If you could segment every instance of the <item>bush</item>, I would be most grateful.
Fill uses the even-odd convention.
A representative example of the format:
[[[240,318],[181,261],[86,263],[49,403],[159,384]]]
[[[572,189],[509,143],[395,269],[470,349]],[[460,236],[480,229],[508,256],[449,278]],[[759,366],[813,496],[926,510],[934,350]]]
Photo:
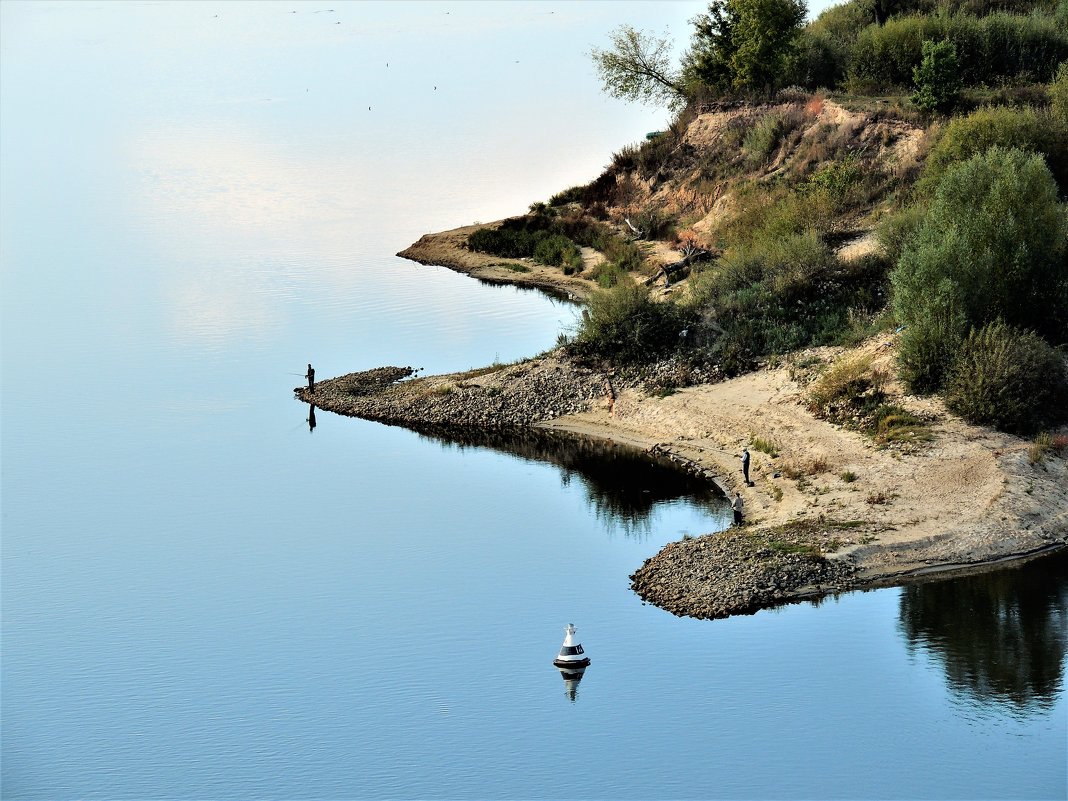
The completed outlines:
[[[956,48],[962,85],[994,84],[1018,77],[1027,80],[1045,82],[1052,78],[1060,62],[1068,58],[1068,32],[1053,16],[1039,14],[1025,15],[998,13],[980,18],[966,14],[914,15],[894,17],[881,26],[871,25],[860,31],[849,53],[848,75],[850,84],[866,86],[872,92],[909,86],[913,78],[913,71],[923,60],[923,41],[948,41]]]
[[[748,160],[755,165],[762,165],[768,162],[786,136],[798,128],[803,121],[803,113],[801,109],[794,109],[785,112],[768,114],[760,118],[744,137],[742,148]]]
[[[586,198],[587,187],[583,185],[577,185],[569,188],[555,194],[550,198],[548,206],[553,207],[565,206],[571,203],[582,203]]]
[[[977,330],[973,329],[962,345],[950,372],[946,388],[946,406],[972,423],[992,426],[1014,433],[1030,433],[1045,423],[1063,419],[1068,409],[1068,383],[1063,356],[1035,333],[1015,328],[999,320]]]
[[[814,230],[796,235],[761,234],[748,243],[729,249],[717,263],[699,271],[692,280],[692,302],[701,322],[698,339],[708,345],[712,355],[729,375],[748,369],[757,358],[770,354],[785,353],[805,346],[835,343],[849,327],[855,313],[872,311],[885,303],[885,268],[880,260],[861,260],[849,263],[840,263]]]
[[[507,258],[519,258],[532,257],[539,238],[534,232],[501,228],[481,228],[469,235],[467,242],[469,249],[476,251]]]
[[[885,374],[872,369],[872,356],[861,356],[853,358],[840,360],[826,370],[813,384],[809,392],[808,403],[810,411],[820,416],[826,416],[833,407],[843,404],[855,405],[857,400],[867,394],[875,395],[881,401],[886,380]]]
[[[812,90],[835,87],[844,76],[847,50],[845,45],[824,31],[815,29],[810,26],[800,32],[795,43],[793,52],[788,56],[785,69],[786,83]]]
[[[681,332],[690,322],[688,314],[674,303],[653,301],[649,296],[648,290],[630,281],[625,281],[610,289],[597,292],[590,299],[588,308],[584,312],[575,337],[569,345],[569,350],[576,355],[597,357],[621,364],[637,364],[650,362],[678,348],[681,340]]]
[[[917,391],[929,391],[939,386],[956,347],[971,327],[980,327],[999,317],[1012,325],[1033,327],[1056,343],[1068,337],[1068,260],[1065,255],[1068,221],[1057,201],[1055,182],[1041,157],[1015,150],[993,149],[947,171],[914,237],[906,245],[891,278],[894,292],[894,309],[899,321],[907,326],[901,352],[905,380]]]
[[[907,244],[911,241],[923,220],[926,214],[926,206],[915,204],[906,207],[893,214],[882,219],[876,229],[876,237],[888,262],[893,265],[897,264]]]
[[[949,168],[994,147],[1013,148],[1042,155],[1059,186],[1062,194],[1068,194],[1068,123],[1056,120],[1048,114],[1029,109],[991,107],[978,110],[964,117],[957,117],[950,121],[929,155],[920,187],[922,192],[929,194],[935,190]]]
[[[566,237],[558,234],[541,237],[534,248],[533,257],[535,261],[546,265],[563,267],[566,272],[581,271],[583,262],[581,254],[576,244]]]
[[[596,238],[589,233],[590,223],[579,224],[568,218],[545,213],[545,204],[534,204],[531,215],[506,220],[497,228],[480,228],[468,236],[467,245],[473,250],[507,258],[532,258],[539,263],[562,268],[568,274],[582,270],[583,262],[579,247],[567,233],[574,229],[588,238]]]
[[[898,358],[900,376],[911,391],[923,394],[935,392],[941,388],[962,339],[961,324],[947,315],[945,319],[928,319],[907,327],[900,340]]]
[[[878,444],[884,445],[892,443],[915,443],[929,441],[933,438],[928,426],[928,421],[900,407],[889,404],[883,404],[878,407],[872,416],[871,427],[872,436]]]

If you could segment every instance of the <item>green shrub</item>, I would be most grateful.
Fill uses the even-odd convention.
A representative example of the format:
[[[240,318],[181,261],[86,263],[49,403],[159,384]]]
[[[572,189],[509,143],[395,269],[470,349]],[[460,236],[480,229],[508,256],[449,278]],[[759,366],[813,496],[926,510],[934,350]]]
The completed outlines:
[[[472,250],[508,258],[531,258],[542,264],[561,267],[568,274],[581,271],[583,267],[581,252],[575,240],[579,238],[590,243],[604,244],[610,237],[605,227],[576,216],[558,216],[555,212],[546,214],[544,204],[534,204],[531,215],[508,219],[496,228],[480,228],[468,236],[467,245]]]
[[[844,199],[857,187],[863,176],[863,170],[856,154],[850,154],[840,161],[832,161],[823,165],[808,179],[807,188],[811,191],[820,191],[825,192],[833,198]]]
[[[913,78],[913,71],[922,61],[923,41],[948,41],[956,48],[960,78],[964,85],[994,84],[1019,77],[1028,80],[1046,82],[1052,78],[1060,62],[1068,58],[1068,31],[1051,16],[1042,14],[1024,15],[999,13],[981,17],[966,14],[914,15],[893,17],[881,26],[871,25],[861,30],[849,52],[849,83],[883,91],[909,86]]]
[[[800,32],[795,42],[793,51],[787,58],[785,70],[786,78],[784,83],[811,90],[836,87],[844,76],[847,53],[847,48],[845,44],[835,39],[827,32],[809,27]]]
[[[524,230],[514,230],[502,228],[495,229],[488,228],[481,228],[470,234],[467,241],[468,247],[472,250],[508,258],[524,258],[533,256],[539,238],[538,233]]]
[[[760,118],[744,137],[742,147],[744,153],[751,164],[760,165],[767,163],[787,135],[798,128],[803,120],[803,113],[798,109],[787,111],[767,114]]]
[[[571,272],[582,269],[582,256],[577,246],[567,237],[557,234],[553,234],[540,238],[535,247],[533,254],[534,260],[542,264],[562,267]]]
[[[576,335],[569,345],[569,350],[576,355],[596,357],[623,364],[637,364],[649,362],[678,348],[681,340],[681,332],[691,322],[685,310],[670,302],[656,302],[649,297],[648,290],[630,281],[624,281],[611,289],[599,291],[592,296],[582,316]]]
[[[586,185],[580,185],[571,187],[553,195],[550,199],[548,205],[552,207],[557,207],[567,205],[571,203],[581,203],[585,200],[587,189]]]
[[[961,86],[956,49],[952,43],[947,41],[938,42],[924,41],[922,47],[922,61],[913,71],[913,80],[917,89],[910,99],[919,108],[929,111],[946,111],[956,104]]]
[[[997,321],[970,332],[962,345],[951,369],[946,388],[946,406],[972,423],[994,426],[1010,432],[1027,433],[1035,430],[1045,423],[1064,419],[1068,405],[1068,383],[1063,356],[1036,334]]]
[[[789,352],[798,348],[835,342],[848,330],[857,311],[871,312],[885,303],[885,269],[881,260],[863,260],[841,264],[814,230],[782,237],[762,234],[751,242],[729,249],[718,262],[699,271],[692,279],[692,303],[701,321],[697,339],[706,345],[725,371],[732,374],[746,369],[761,356]]]
[[[623,280],[626,274],[616,262],[608,261],[600,263],[590,271],[589,278],[595,281],[602,289],[608,289],[613,287]]]
[[[750,447],[754,450],[768,454],[771,458],[776,458],[779,453],[779,448],[773,441],[750,433]]]
[[[859,32],[849,54],[848,73],[851,83],[866,85],[873,92],[909,86],[913,79],[913,69],[921,63],[923,41],[946,39],[944,24],[932,17],[916,15],[891,19],[884,26],[870,25]]]
[[[928,421],[898,406],[883,403],[873,413],[870,424],[872,435],[876,442],[882,445],[894,443],[913,443],[931,441],[932,435],[928,426]]]
[[[758,184],[749,184],[738,188],[732,214],[717,230],[718,237],[734,246],[745,246],[792,237],[810,232],[823,233],[832,221],[838,209],[839,199],[813,185],[806,191],[793,191],[782,185],[769,188]]]
[[[905,207],[893,214],[883,218],[879,223],[876,229],[876,237],[883,251],[884,256],[890,264],[896,265],[900,259],[902,253],[915,234],[926,214],[926,206],[921,204],[915,204]]]
[[[899,344],[898,361],[900,377],[911,391],[923,394],[935,392],[941,388],[948,370],[954,359],[962,338],[963,324],[947,313],[942,319],[930,318],[907,327],[901,337]]]
[[[870,393],[875,393],[881,401],[886,378],[884,374],[872,368],[872,356],[859,356],[838,361],[826,370],[811,386],[808,397],[809,410],[824,417],[832,406],[843,404],[855,405],[858,398]]]
[[[675,222],[673,218],[665,213],[660,209],[651,206],[642,210],[633,221],[636,227],[642,231],[642,238],[649,240],[665,239],[672,235],[675,229]]]
[[[903,376],[913,389],[927,392],[938,387],[958,344],[972,327],[979,327],[999,317],[1012,325],[1033,327],[1059,344],[1068,336],[1068,260],[1065,255],[1068,221],[1057,201],[1056,186],[1041,156],[996,148],[948,170],[914,236],[906,245],[892,278],[896,319],[907,326],[901,348]]]
[[[1063,193],[1068,193],[1068,123],[1059,121],[1048,114],[1027,108],[1019,109],[1000,107],[978,109],[967,116],[952,119],[929,154],[920,187],[922,192],[929,194],[935,190],[948,169],[994,147],[1013,148],[1042,155]]]

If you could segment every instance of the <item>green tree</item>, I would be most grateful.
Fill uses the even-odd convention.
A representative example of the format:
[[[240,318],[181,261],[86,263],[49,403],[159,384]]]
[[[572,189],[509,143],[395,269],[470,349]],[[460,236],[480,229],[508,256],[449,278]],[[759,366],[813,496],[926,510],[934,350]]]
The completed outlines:
[[[898,265],[891,276],[894,309],[899,320],[907,326],[901,349],[903,376],[914,390],[929,391],[939,388],[962,340],[971,328],[978,328],[1000,317],[1008,324],[1037,331],[1056,345],[1068,339],[1068,260],[1065,253],[1068,224],[1064,208],[1058,204],[1056,183],[1041,156],[1013,149],[994,148],[946,171],[915,234],[903,249]]]
[[[591,49],[590,54],[606,92],[611,96],[629,101],[678,108],[686,101],[686,94],[678,70],[672,67],[671,42],[665,37],[659,37],[622,25],[610,34],[611,47],[603,50],[596,48]]]
[[[916,106],[927,111],[943,111],[951,109],[957,102],[961,86],[956,47],[949,41],[936,42],[924,41],[922,45],[922,62],[912,71],[916,90],[911,99]]]
[[[686,61],[686,73],[690,80],[718,91],[756,91],[774,88],[780,84],[807,11],[805,0],[715,0],[709,6],[708,13],[694,18],[695,34]]]

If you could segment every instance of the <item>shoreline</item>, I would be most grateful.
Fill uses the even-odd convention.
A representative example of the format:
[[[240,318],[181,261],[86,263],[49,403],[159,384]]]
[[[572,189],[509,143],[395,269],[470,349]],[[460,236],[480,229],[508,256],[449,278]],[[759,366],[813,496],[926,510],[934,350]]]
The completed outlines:
[[[587,300],[597,287],[593,282],[574,276],[565,276],[559,268],[540,265],[530,259],[504,258],[468,250],[466,246],[467,237],[473,232],[487,226],[475,224],[437,233],[425,234],[416,242],[395,255],[423,265],[443,267],[493,285],[508,285],[538,289],[555,296],[575,301]]]
[[[1027,439],[967,424],[947,411],[937,398],[909,396],[898,388],[894,402],[933,421],[934,441],[914,447],[879,446],[863,434],[814,417],[803,405],[805,391],[784,367],[768,367],[733,379],[690,385],[664,396],[646,392],[639,381],[613,377],[612,400],[607,397],[607,373],[575,363],[556,350],[527,360],[447,375],[416,377],[413,368],[379,368],[318,382],[315,393],[296,387],[296,397],[326,410],[426,432],[449,432],[538,429],[636,449],[652,457],[664,458],[714,484],[725,496],[739,490],[745,503],[746,525],[667,544],[631,574],[632,589],[643,599],[677,615],[705,618],[724,617],[842,592],[897,585],[984,570],[1068,548],[1068,460],[1050,455],[1042,464],[1029,464]],[[437,259],[431,262],[488,281],[535,286],[541,277],[523,272],[513,280],[483,273],[483,267]],[[882,337],[858,347],[889,367],[897,350],[893,337]],[[737,456],[746,445],[752,451],[751,486],[743,485]],[[463,228],[419,240],[434,241],[436,248],[471,231]],[[839,347],[806,350],[808,357],[830,360],[846,351]],[[753,448],[755,438],[777,443],[775,457]],[[557,274],[562,281],[548,287],[591,283]],[[805,464],[816,465],[796,479],[787,478]],[[455,262],[474,256],[489,258],[462,250]],[[671,365],[657,365],[653,370],[670,374]]]

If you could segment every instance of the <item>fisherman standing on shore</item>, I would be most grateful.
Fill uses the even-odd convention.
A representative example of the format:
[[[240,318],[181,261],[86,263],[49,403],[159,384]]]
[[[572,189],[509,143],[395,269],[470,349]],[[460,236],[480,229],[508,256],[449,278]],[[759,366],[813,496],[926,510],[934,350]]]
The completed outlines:
[[[747,447],[743,451],[741,457],[741,462],[743,475],[746,486],[752,486],[749,476],[750,454]]]
[[[313,393],[315,389],[315,372],[311,364],[309,362],[306,377],[308,381],[308,390]]]
[[[744,502],[739,492],[736,493],[731,505],[733,510],[734,522],[735,527],[743,524],[743,515],[742,511],[744,507]]]

